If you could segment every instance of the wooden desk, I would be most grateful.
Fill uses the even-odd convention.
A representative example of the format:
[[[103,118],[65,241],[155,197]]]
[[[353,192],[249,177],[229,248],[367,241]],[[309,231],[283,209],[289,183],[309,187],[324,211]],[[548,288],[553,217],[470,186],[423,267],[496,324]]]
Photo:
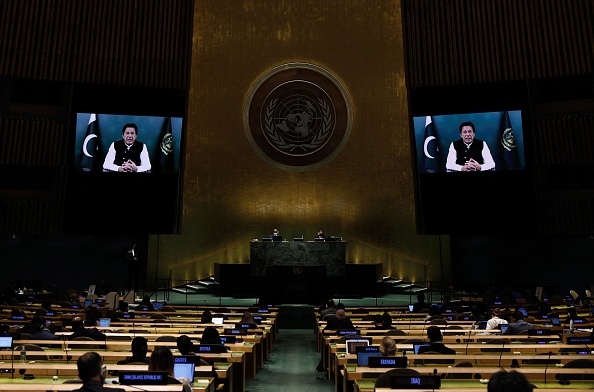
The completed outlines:
[[[212,360],[217,367],[220,366],[226,367],[227,362],[233,365],[233,369],[232,374],[234,387],[236,391],[241,392],[245,391],[246,370],[245,357],[245,352],[229,352],[220,354],[204,353],[200,354],[198,358],[204,358]],[[47,349],[42,354],[49,356],[51,362],[68,363],[75,363],[78,358],[87,352],[87,350],[67,350]],[[119,361],[125,359],[131,355],[130,351],[100,351],[99,353],[106,364],[115,364]],[[18,368],[18,354],[15,357],[15,368]],[[66,353],[70,358],[68,362],[66,359]],[[7,353],[6,351],[0,353]]]
[[[545,366],[524,367],[516,368],[492,366],[470,367],[449,367],[445,365],[433,365],[425,367],[411,367],[421,374],[434,374],[436,369],[438,375],[446,375],[467,374],[472,373],[475,379],[488,379],[495,373],[503,369],[508,371],[515,370],[524,374],[530,380],[544,381],[544,374]],[[379,376],[391,368],[376,368],[353,366],[345,366],[345,379],[352,380]],[[547,375],[549,382],[560,378],[559,376],[567,375],[594,376],[594,368],[558,368],[550,365],[547,369]]]
[[[0,377],[0,383],[11,383],[6,380],[22,380],[19,375],[19,370],[25,370],[26,373],[41,377],[41,379],[46,379],[50,376],[58,376],[62,377],[73,378],[78,375],[78,370],[75,362],[68,363],[52,362],[40,362],[31,363],[15,363],[14,365],[10,363],[0,363],[0,370],[9,371],[15,368],[15,378],[10,377],[9,373]],[[236,392],[242,392],[241,387],[235,388],[233,382],[233,369],[231,365],[223,366],[225,364],[219,364],[216,371],[219,378],[225,380],[231,391]],[[149,365],[124,365],[106,364],[107,371],[124,371],[147,370]],[[211,366],[196,366],[195,371],[200,374],[209,374],[212,370]],[[196,379],[202,381],[198,382],[205,385],[212,379],[210,377],[202,376]],[[24,380],[30,382],[33,380]]]
[[[0,379],[0,391],[24,391],[35,392],[58,391],[72,391],[81,387],[82,384],[63,384],[63,380],[54,381],[50,379],[48,380],[44,380],[43,383],[35,382],[39,379],[31,380],[22,380],[22,382],[6,383]],[[160,392],[174,392],[183,390],[183,386],[179,383],[174,385],[146,385],[138,386],[116,385],[106,385],[105,388],[121,388],[127,391],[133,391],[138,392],[138,390]],[[213,390],[212,382],[203,385],[199,385],[195,382],[192,388],[193,392],[212,392]]]
[[[38,341],[34,340],[19,340],[14,342],[15,346],[21,344],[34,344],[42,346],[64,345],[68,348],[78,348],[83,349],[90,346],[100,346],[104,347],[105,351],[128,351],[132,342],[121,340],[93,341],[84,341],[68,340],[64,341],[60,340]],[[262,353],[258,356],[257,351],[258,347],[262,348],[256,342],[261,341],[261,336],[253,336],[247,337],[256,343],[243,342],[238,344],[229,344],[225,346],[232,352],[241,352],[245,353],[245,367],[246,377],[253,379],[255,378],[257,365],[263,366],[263,360]],[[157,346],[164,346],[173,349],[177,349],[177,342],[157,342],[153,339],[160,335],[148,334],[136,334],[136,336],[142,336],[147,338],[149,350]],[[176,336],[171,334],[166,334],[169,336]]]
[[[593,387],[592,383],[584,382],[572,382],[570,385],[562,386],[556,382],[551,382],[547,383],[541,382],[533,382],[532,384],[536,386],[538,391],[545,390],[548,392],[566,392],[570,390],[574,392],[583,391],[591,391]],[[477,380],[442,380],[440,390],[449,390],[456,391],[460,390],[466,392],[485,392],[487,388]],[[374,392],[374,385],[375,380],[368,380],[365,379],[356,381],[355,392]],[[433,390],[421,389],[399,389],[398,392],[434,392]],[[395,391],[387,388],[377,388],[375,392],[393,392]]]

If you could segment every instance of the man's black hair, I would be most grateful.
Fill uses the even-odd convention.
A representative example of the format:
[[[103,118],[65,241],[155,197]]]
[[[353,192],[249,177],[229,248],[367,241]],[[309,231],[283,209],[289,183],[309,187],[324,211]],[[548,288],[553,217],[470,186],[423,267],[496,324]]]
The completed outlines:
[[[77,361],[77,365],[79,377],[84,383],[88,382],[89,380],[97,375],[100,375],[101,371],[102,360],[100,355],[95,352],[87,352],[80,357]]]
[[[143,353],[146,354],[148,350],[148,345],[147,340],[146,338],[137,336],[132,341],[131,345],[131,349],[133,354],[139,354]]]
[[[437,326],[431,326],[427,328],[427,335],[431,342],[440,341],[443,339],[442,334],[440,330]]]
[[[185,355],[193,351],[193,344],[190,338],[186,335],[183,335],[178,337],[177,342],[177,347],[179,351],[182,355]]]
[[[127,128],[133,128],[135,131],[136,135],[138,135],[138,128],[136,124],[132,123],[127,123],[129,124],[125,124],[122,129],[122,136]]]
[[[472,122],[468,121],[466,122],[462,122],[459,127],[459,133],[461,133],[464,126],[470,126],[472,129],[474,133],[476,133],[475,129],[475,125]]]
[[[532,392],[534,387],[528,380],[524,374],[516,371],[509,371],[501,370],[492,375],[489,381],[487,389],[488,392]]]

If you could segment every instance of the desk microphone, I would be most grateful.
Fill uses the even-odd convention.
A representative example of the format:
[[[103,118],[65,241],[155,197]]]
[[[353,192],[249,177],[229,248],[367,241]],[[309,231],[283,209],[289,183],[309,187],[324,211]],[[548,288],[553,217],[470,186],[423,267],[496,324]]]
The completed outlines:
[[[500,352],[499,360],[498,362],[498,366],[501,367],[501,362],[502,356],[504,349],[505,346],[507,342],[506,340],[505,342],[503,342]]]
[[[11,349],[12,353],[11,358],[11,378],[14,378],[14,344],[11,340]]]
[[[64,350],[66,357],[67,363],[69,363],[69,359],[68,350],[67,341],[65,335],[62,335],[63,344],[64,346]]]
[[[425,329],[427,321],[425,318],[424,323],[421,335],[422,337],[424,334]]]
[[[409,313],[409,320],[408,329],[409,333],[410,333],[412,322],[412,317]]]
[[[546,385],[547,381],[547,372],[550,361],[550,358],[553,353],[551,352],[553,351],[549,351],[548,354],[547,361],[544,372],[544,382]]]
[[[471,339],[471,336],[472,330],[473,329],[469,330],[469,336],[466,343],[465,351],[465,355],[469,354],[468,353],[468,349],[469,343]]]

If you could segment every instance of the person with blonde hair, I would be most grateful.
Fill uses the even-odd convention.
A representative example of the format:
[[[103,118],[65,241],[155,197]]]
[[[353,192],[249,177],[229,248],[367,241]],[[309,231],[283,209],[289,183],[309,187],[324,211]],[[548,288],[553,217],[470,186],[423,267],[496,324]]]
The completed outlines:
[[[382,339],[379,349],[383,357],[391,356],[395,356],[397,352],[397,347],[395,342],[391,337],[387,336]]]

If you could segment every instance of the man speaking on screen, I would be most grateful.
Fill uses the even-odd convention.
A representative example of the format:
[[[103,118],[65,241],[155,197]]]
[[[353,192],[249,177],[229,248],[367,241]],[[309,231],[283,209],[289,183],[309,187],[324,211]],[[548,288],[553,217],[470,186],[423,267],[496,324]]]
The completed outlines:
[[[446,168],[448,172],[457,171],[467,172],[495,170],[495,163],[486,142],[475,138],[475,125],[471,122],[464,122],[459,125],[460,139],[453,142],[450,145],[446,163]]]
[[[149,172],[151,169],[150,159],[146,145],[136,140],[138,132],[136,124],[130,123],[123,126],[122,131],[122,135],[123,139],[113,142],[110,147],[106,156],[103,166],[104,171],[133,172]]]

